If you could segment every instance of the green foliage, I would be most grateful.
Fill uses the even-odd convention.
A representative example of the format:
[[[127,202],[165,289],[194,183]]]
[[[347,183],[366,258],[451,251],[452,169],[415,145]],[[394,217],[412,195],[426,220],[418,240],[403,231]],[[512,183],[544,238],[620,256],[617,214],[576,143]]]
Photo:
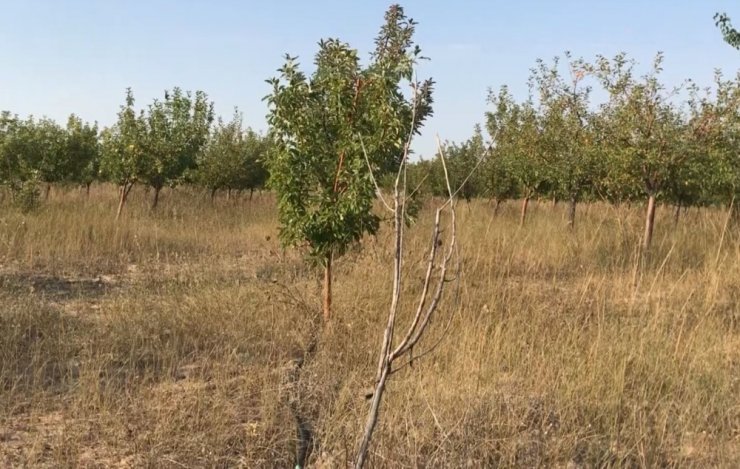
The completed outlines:
[[[266,159],[270,141],[250,129],[244,131],[242,125],[242,116],[236,112],[233,119],[226,123],[219,119],[206,144],[199,153],[196,159],[197,167],[193,174],[196,183],[213,191],[220,189],[252,190],[262,188],[266,182],[268,174],[264,163]]]
[[[103,149],[101,161],[101,171],[108,180],[120,186],[135,183],[146,170],[147,161],[145,151],[146,125],[143,113],[137,114],[134,108],[135,101],[132,90],[128,88],[126,94],[125,104],[121,106],[116,124],[102,132],[102,143]]]
[[[504,200],[511,194],[512,188],[516,187],[518,194],[530,198],[547,183],[548,177],[545,156],[545,150],[542,144],[542,131],[536,109],[531,98],[522,104],[516,103],[505,85],[498,93],[490,92],[488,100],[495,110],[486,113],[486,127],[494,142],[488,166],[484,172],[489,175],[488,185],[491,196],[499,200]]]
[[[30,212],[36,209],[39,205],[40,191],[38,187],[38,180],[33,178],[17,182],[13,188],[14,202],[15,206],[24,212]]]
[[[691,171],[691,175],[685,178],[688,187],[682,189],[689,193],[684,204],[736,203],[740,198],[740,94],[740,73],[733,79],[725,79],[719,71],[715,73],[715,88],[712,93],[705,89],[702,94],[696,87],[692,88],[692,95],[689,101],[690,113],[687,136],[687,146],[692,155],[694,164],[686,170]]]
[[[468,201],[475,197],[480,196],[484,191],[486,182],[477,170],[487,153],[487,149],[485,145],[480,126],[476,124],[473,136],[469,139],[459,144],[453,142],[445,144],[443,149],[450,185],[453,190],[458,190],[458,196]],[[448,189],[440,153],[430,164],[432,172],[429,179],[430,190],[433,195],[444,197],[448,195]]]
[[[573,59],[567,51],[564,57],[569,61],[566,67],[567,77],[561,72],[560,58],[556,56],[550,66],[538,59],[536,68],[532,70],[532,82],[538,93],[540,107],[539,112],[542,130],[540,143],[548,170],[550,195],[556,198],[569,200],[573,203],[587,196],[592,192],[596,177],[599,173],[599,154],[594,145],[596,137],[590,103],[591,87],[583,83],[587,72],[587,65],[583,59]]]
[[[658,195],[665,189],[671,178],[679,174],[679,168],[686,163],[691,154],[683,151],[681,143],[683,127],[682,115],[672,100],[678,90],[667,91],[659,80],[663,59],[662,53],[656,56],[651,70],[639,79],[634,77],[633,70],[634,63],[621,54],[610,60],[600,56],[593,70],[611,97],[603,111],[607,120],[605,147],[608,160],[609,186],[613,197],[619,198],[628,197],[636,192],[654,196]]]
[[[184,92],[177,87],[171,92],[165,91],[164,101],[155,100],[148,108],[146,115],[142,120],[143,128],[142,143],[145,162],[138,174],[138,179],[157,190],[167,185],[175,186],[180,183],[187,170],[194,168],[196,156],[207,140],[210,126],[213,119],[213,105],[202,91],[197,91],[194,96],[189,92]]]
[[[125,104],[121,107],[116,124],[103,132],[103,153],[101,163],[101,171],[110,180],[121,187],[139,181],[147,184],[158,190],[167,184],[173,186],[181,182],[186,171],[194,167],[196,155],[207,140],[210,125],[213,119],[213,105],[209,102],[205,93],[198,91],[193,95],[176,88],[171,92],[165,92],[164,101],[156,100],[144,111],[137,113],[134,107],[135,101],[131,89],[127,89]]]
[[[714,17],[716,24],[720,29],[725,40],[728,44],[737,49],[740,49],[740,33],[732,25],[730,18],[724,13],[716,13]]]
[[[19,157],[20,143],[18,137],[18,133],[21,128],[22,122],[14,115],[7,111],[3,111],[0,115],[0,184],[10,186],[20,178],[20,161]]]
[[[98,178],[100,167],[100,145],[98,128],[96,124],[83,123],[82,120],[73,114],[68,119],[66,130],[66,139],[65,146],[66,158],[69,162],[70,168],[69,178],[71,182],[88,185]]]
[[[77,117],[71,115],[66,130],[47,118],[36,120],[32,117],[22,120],[5,111],[0,118],[0,183],[10,188],[20,205],[30,209],[36,205],[36,184],[40,184],[85,182],[95,177],[98,154],[97,126],[85,124]]]
[[[65,181],[71,173],[70,162],[65,149],[66,131],[53,121],[45,118],[35,121],[30,117],[26,124],[28,135],[25,145],[25,152],[22,156],[34,171],[36,177],[43,183],[55,183]]]
[[[65,148],[66,138],[65,131],[49,119],[36,120],[32,117],[23,120],[4,112],[1,123],[2,142],[0,146],[0,181],[13,191],[15,200],[25,209],[30,209],[36,206],[36,194],[34,186],[39,183],[63,182],[69,180],[71,173],[70,162]]]
[[[270,184],[277,192],[282,241],[288,245],[307,245],[312,258],[324,262],[333,255],[340,255],[367,233],[375,233],[379,224],[378,216],[372,210],[376,192],[370,170],[380,175],[397,168],[411,134],[416,133],[431,112],[432,81],[414,82],[413,66],[420,57],[420,49],[412,42],[416,22],[407,17],[400,6],[394,5],[388,10],[368,66],[362,67],[356,50],[336,39],[321,40],[315,60],[316,69],[310,77],[300,71],[296,59],[288,56],[279,77],[268,80],[273,91],[266,99],[269,105],[268,123],[275,148],[269,155]],[[414,96],[407,98],[402,91],[402,83],[412,83]]]

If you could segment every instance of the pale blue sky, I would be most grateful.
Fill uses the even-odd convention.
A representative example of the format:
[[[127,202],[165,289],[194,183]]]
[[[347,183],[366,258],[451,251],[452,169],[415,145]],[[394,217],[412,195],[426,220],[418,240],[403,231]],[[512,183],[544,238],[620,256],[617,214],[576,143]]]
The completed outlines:
[[[217,113],[228,117],[236,105],[244,112],[246,124],[264,130],[265,105],[260,99],[270,90],[264,80],[274,75],[286,52],[300,57],[303,64],[311,64],[319,38],[337,37],[351,44],[367,56],[389,1],[235,1],[151,0],[147,1],[37,0],[0,0],[0,107],[22,115],[46,115],[63,123],[70,112],[105,125],[112,124],[127,87],[132,86],[139,104],[143,106],[172,86],[206,91],[215,102]],[[664,82],[673,85],[688,77],[703,85],[710,84],[715,67],[735,75],[740,64],[740,52],[724,44],[712,18],[715,11],[725,11],[740,24],[740,3],[728,0],[516,1],[464,1],[452,2],[415,0],[401,3],[418,24],[417,41],[432,60],[420,69],[420,77],[431,75],[436,81],[435,114],[415,148],[426,157],[433,153],[435,132],[445,139],[457,140],[469,137],[474,123],[482,121],[488,88],[508,84],[519,99],[525,97],[528,72],[537,57],[548,59],[569,49],[576,56],[612,55],[623,50],[647,66],[657,50],[666,52]]]

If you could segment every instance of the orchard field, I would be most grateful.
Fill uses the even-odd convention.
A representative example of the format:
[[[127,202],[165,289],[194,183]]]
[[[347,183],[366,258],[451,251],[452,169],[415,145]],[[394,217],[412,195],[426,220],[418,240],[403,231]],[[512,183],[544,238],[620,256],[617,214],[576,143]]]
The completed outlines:
[[[664,55],[658,52],[647,68],[625,54],[581,58],[567,52],[550,60],[534,60],[525,96],[516,96],[508,86],[488,90],[487,109],[467,140],[452,142],[439,138],[432,155],[416,155],[414,139],[434,139],[424,130],[434,111],[435,80],[417,77],[418,64],[426,59],[414,39],[417,23],[397,4],[388,8],[368,60],[341,39],[321,40],[309,72],[290,54],[265,85],[266,132],[248,129],[238,108],[229,121],[217,116],[209,94],[174,87],[142,107],[129,87],[112,125],[89,123],[72,113],[64,126],[48,118],[0,112],[0,467],[257,467],[740,467],[740,75],[716,71],[708,88],[688,80],[669,85],[663,78]],[[740,35],[726,15],[714,16],[724,41],[740,50]]]
[[[392,231],[388,225],[336,262],[334,317],[296,383],[285,381],[290,362],[303,355],[320,315],[320,271],[308,268],[296,251],[280,249],[273,195],[267,192],[228,199],[186,187],[164,191],[158,212],[151,212],[143,189],[134,190],[124,224],[113,221],[118,196],[113,185],[93,185],[88,199],[82,190],[53,188],[49,200],[34,214],[4,207],[0,221],[0,302],[3,306],[0,342],[0,464],[6,467],[287,467],[294,461],[295,427],[288,400],[296,397],[313,430],[315,448],[308,460],[317,467],[341,467],[350,461],[368,407],[362,392],[372,384],[380,323],[388,308]],[[494,217],[492,203],[478,200],[458,205],[461,275],[427,341],[444,340],[432,354],[393,376],[368,463],[373,467],[616,466],[737,467],[740,462],[740,338],[738,304],[740,297],[740,238],[736,227],[729,229],[726,209],[690,209],[674,227],[672,207],[658,207],[654,250],[644,263],[638,252],[644,206],[585,205],[574,231],[567,230],[567,206],[533,202],[527,226],[519,228],[519,204],[504,203]],[[408,233],[408,289],[417,288],[428,235],[429,215],[425,207]]]

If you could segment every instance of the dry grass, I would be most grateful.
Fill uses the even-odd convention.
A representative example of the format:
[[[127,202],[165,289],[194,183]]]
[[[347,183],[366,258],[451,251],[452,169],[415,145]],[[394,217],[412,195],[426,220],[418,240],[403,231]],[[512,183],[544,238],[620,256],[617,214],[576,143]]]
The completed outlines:
[[[297,383],[285,383],[289,362],[304,354],[319,311],[319,273],[305,267],[297,253],[279,248],[273,201],[269,194],[211,205],[207,197],[184,189],[165,193],[158,213],[148,213],[143,192],[137,187],[122,223],[114,224],[115,190],[105,186],[96,188],[88,201],[80,192],[57,190],[37,213],[25,215],[3,206],[0,216],[0,466],[65,467],[290,467],[296,428],[285,395],[294,394],[315,435],[312,465],[338,468],[350,461],[367,409],[361,394],[370,384],[389,296],[390,229],[336,263],[335,324],[324,330]],[[459,206],[462,273],[425,344],[432,344],[449,327],[438,350],[393,375],[369,458],[371,467],[582,467],[611,466],[740,467],[740,235],[735,227],[722,237],[726,214],[713,210],[691,210],[674,229],[669,208],[659,210],[654,252],[639,266],[640,207],[581,206],[575,234],[565,230],[564,208],[536,204],[524,230],[517,227],[517,207],[511,203],[494,219],[486,202]],[[410,232],[406,290],[417,289],[429,225],[426,214]]]

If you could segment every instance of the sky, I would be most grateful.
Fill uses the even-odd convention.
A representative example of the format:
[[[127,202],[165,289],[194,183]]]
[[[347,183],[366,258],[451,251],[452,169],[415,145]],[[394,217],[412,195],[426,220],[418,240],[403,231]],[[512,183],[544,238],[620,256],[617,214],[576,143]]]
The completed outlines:
[[[270,90],[265,80],[275,75],[286,53],[296,56],[309,72],[319,39],[333,37],[349,43],[367,58],[390,1],[308,0],[275,1],[113,0],[0,0],[0,108],[21,115],[48,116],[63,124],[70,112],[105,126],[114,123],[127,86],[132,88],[140,107],[177,85],[186,90],[204,90],[214,102],[217,114],[229,118],[237,105],[249,126],[264,132],[267,108],[262,99]],[[465,1],[415,0],[401,3],[409,16],[418,21],[416,41],[431,60],[418,67],[419,78],[431,77],[436,81],[434,114],[413,146],[418,154],[429,157],[434,154],[436,134],[443,140],[461,141],[469,137],[475,124],[483,122],[488,91],[507,84],[517,99],[526,99],[528,73],[537,58],[549,59],[566,51],[589,60],[597,54],[612,56],[622,50],[647,68],[658,50],[665,53],[663,81],[671,87],[690,77],[700,85],[710,85],[716,67],[733,76],[740,66],[740,52],[725,44],[712,18],[715,12],[727,12],[740,27],[740,3],[730,0],[618,0]]]

